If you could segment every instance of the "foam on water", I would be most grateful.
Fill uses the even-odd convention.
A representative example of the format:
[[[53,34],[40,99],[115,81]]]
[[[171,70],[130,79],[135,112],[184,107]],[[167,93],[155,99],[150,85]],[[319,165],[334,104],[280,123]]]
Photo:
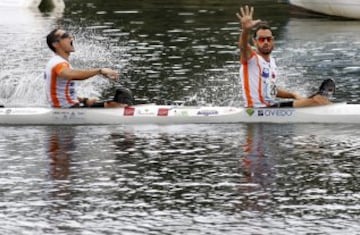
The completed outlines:
[[[9,35],[14,35],[5,40],[0,41],[0,53],[4,56],[0,63],[1,68],[0,73],[1,86],[0,87],[0,104],[4,104],[8,106],[44,106],[48,105],[46,99],[45,92],[44,69],[48,59],[52,56],[52,52],[48,48],[45,41],[47,33],[54,28],[53,23],[54,19],[53,16],[42,16],[38,10],[30,9],[12,9],[11,11],[0,8],[1,12],[7,12],[8,19],[8,24],[4,22],[1,25],[0,32]],[[76,52],[70,57],[71,62],[74,68],[84,69],[96,67],[108,67],[120,70],[127,64],[126,59],[122,59],[126,53],[126,47],[115,45],[114,46],[106,40],[97,40],[93,32],[85,31],[87,32],[77,31],[74,36],[78,38],[75,43]],[[117,84],[117,82],[111,82],[105,78],[99,76],[82,82],[78,82],[79,86],[78,92],[80,96],[93,97],[101,97],[103,90]],[[11,20],[12,15],[16,20]]]

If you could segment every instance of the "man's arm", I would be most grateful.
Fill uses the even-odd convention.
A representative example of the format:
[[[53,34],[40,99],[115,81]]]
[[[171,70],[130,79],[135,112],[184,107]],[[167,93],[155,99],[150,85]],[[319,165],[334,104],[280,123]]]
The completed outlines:
[[[250,7],[250,8],[246,5],[245,7],[241,7],[240,9],[240,13],[241,14],[237,13],[236,14],[240,22],[242,31],[240,35],[239,42],[241,61],[241,62],[245,62],[249,60],[251,57],[253,50],[250,45],[248,41],[249,41],[249,38],[252,28],[259,24],[262,20],[253,20],[254,7]]]
[[[85,70],[78,70],[67,68],[63,68],[59,75],[64,78],[70,80],[84,80],[92,77],[96,75],[102,75],[110,79],[116,80],[120,77],[118,72],[108,68],[97,68]]]

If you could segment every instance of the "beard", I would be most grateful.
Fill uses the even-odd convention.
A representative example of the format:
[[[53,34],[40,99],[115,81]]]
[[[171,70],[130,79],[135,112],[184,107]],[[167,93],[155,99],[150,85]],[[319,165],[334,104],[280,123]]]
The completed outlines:
[[[267,55],[271,54],[271,53],[273,49],[273,47],[264,47],[266,48],[262,47],[258,47],[258,51],[262,54]]]

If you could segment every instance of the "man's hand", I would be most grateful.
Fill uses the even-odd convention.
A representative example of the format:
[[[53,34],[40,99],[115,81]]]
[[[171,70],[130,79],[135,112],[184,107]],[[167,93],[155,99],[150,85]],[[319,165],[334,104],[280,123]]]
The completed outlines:
[[[245,7],[241,7],[240,10],[240,15],[239,13],[235,13],[238,18],[240,22],[243,29],[246,30],[250,30],[254,27],[258,25],[261,21],[262,20],[253,20],[253,18],[254,8],[246,5]]]
[[[119,73],[116,71],[109,68],[102,68],[100,72],[102,75],[110,79],[114,80],[118,80],[119,78]]]
[[[236,12],[236,15],[240,22],[242,30],[240,34],[239,41],[239,45],[241,56],[240,54],[241,60],[240,58],[241,63],[245,63],[251,58],[253,51],[253,50],[248,42],[249,38],[249,35],[253,27],[257,26],[261,21],[262,20],[253,20],[254,7],[248,8],[250,7],[246,5],[245,7],[241,7],[240,10],[240,14]]]

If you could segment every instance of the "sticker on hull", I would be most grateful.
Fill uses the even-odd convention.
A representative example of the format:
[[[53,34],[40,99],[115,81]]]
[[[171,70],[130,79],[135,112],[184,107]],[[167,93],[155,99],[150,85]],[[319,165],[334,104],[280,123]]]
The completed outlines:
[[[135,110],[135,108],[129,107],[125,107],[124,110],[124,116],[134,116]]]
[[[218,115],[220,113],[216,110],[201,110],[197,112],[197,115],[206,116],[214,115]]]
[[[257,115],[260,117],[288,117],[293,116],[294,112],[294,110],[290,109],[260,109],[262,110],[257,110]]]
[[[169,109],[165,108],[160,108],[159,107],[157,116],[168,116]]]

